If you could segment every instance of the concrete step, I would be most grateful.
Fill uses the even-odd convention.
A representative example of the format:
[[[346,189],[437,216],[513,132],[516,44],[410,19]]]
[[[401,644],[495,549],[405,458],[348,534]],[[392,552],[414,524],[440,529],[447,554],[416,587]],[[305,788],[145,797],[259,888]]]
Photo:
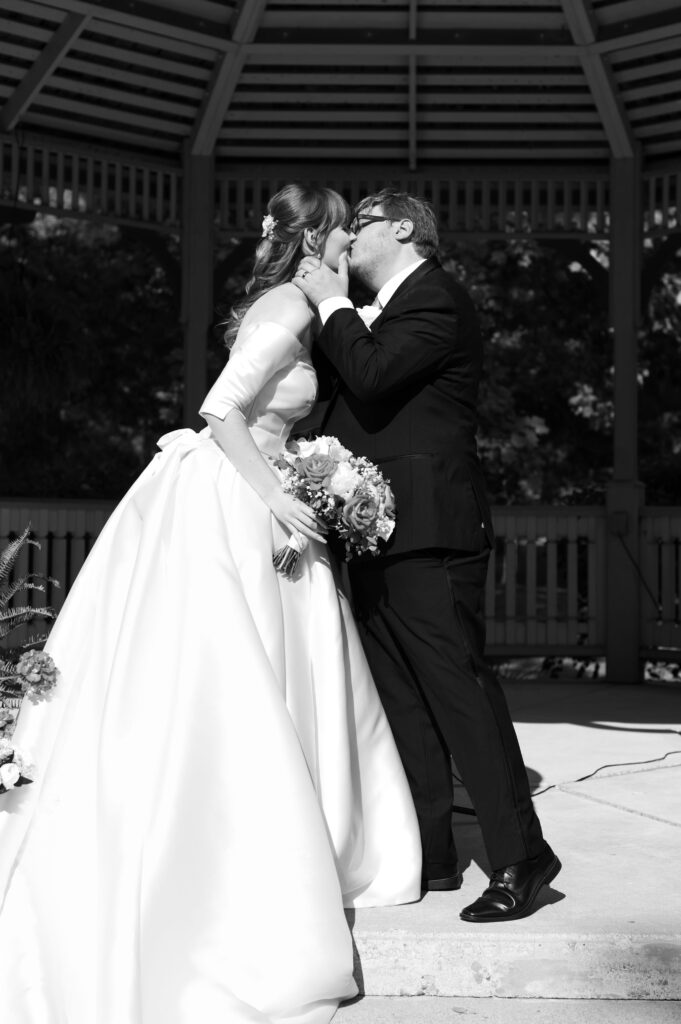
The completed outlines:
[[[356,974],[361,991],[370,996],[596,1000],[681,1000],[681,900],[675,870],[681,848],[681,764],[592,779],[578,785],[563,783],[537,800],[545,832],[563,864],[563,870],[539,898],[537,913],[519,921],[475,926],[459,920],[459,911],[479,895],[486,885],[488,868],[476,823],[456,815],[455,834],[459,852],[469,851],[463,863],[465,885],[457,892],[428,894],[416,905],[360,910],[349,916],[356,948]]]
[[[672,1001],[649,1002],[636,1000],[614,1000],[592,1001],[555,999],[441,998],[424,996],[420,997],[367,997],[340,1007],[333,1024],[459,1024],[571,1024],[677,1024],[681,1018],[681,1003]]]

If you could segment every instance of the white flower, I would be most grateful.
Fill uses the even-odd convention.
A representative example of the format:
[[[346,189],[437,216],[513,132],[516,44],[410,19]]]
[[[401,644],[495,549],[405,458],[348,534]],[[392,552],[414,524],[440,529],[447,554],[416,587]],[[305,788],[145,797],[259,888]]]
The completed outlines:
[[[297,453],[301,458],[305,458],[312,454],[328,454],[328,446],[324,449],[318,447],[316,440],[299,440],[297,443]]]
[[[274,230],[278,222],[273,218],[271,214],[267,214],[262,221],[262,237],[272,240],[274,234]]]
[[[15,749],[14,756],[14,762],[22,778],[33,781],[36,773],[36,767],[30,755],[25,751],[20,752]]]
[[[299,440],[297,443],[298,454],[304,458],[313,454],[319,454],[328,455],[336,461],[349,461],[352,457],[352,453],[339,442],[338,439],[332,436],[321,436],[311,440]]]
[[[2,765],[0,765],[0,784],[3,785],[6,790],[13,788],[19,779],[20,775],[20,772],[16,764],[10,762]]]
[[[5,739],[0,738],[0,763],[11,759],[14,754],[14,748],[11,742]]]
[[[345,500],[351,496],[362,481],[361,474],[348,463],[346,462],[340,464],[332,476],[327,488],[331,494],[335,495]]]

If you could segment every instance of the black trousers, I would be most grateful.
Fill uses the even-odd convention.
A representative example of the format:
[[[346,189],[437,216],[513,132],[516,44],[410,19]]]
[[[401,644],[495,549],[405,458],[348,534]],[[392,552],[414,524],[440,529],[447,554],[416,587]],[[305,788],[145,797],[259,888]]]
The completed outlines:
[[[483,660],[485,632],[483,599],[489,553],[471,554],[438,549],[349,564],[349,574],[356,613],[367,657],[408,777],[420,825],[426,878],[448,877],[456,868],[457,856],[451,829],[452,784],[450,754],[454,759],[474,806],[492,870],[537,855],[544,847],[540,824],[532,805],[527,776],[505,697],[494,672]]]

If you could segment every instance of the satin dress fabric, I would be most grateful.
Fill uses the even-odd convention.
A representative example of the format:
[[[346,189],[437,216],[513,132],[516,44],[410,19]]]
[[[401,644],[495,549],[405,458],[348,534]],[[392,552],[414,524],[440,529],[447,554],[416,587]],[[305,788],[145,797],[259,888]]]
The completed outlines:
[[[51,700],[23,706],[13,740],[33,754],[40,773],[36,782],[0,795],[0,1021],[21,1024],[327,1024],[341,1000],[355,996],[352,939],[343,909],[411,902],[420,896],[421,855],[418,826],[405,776],[346,602],[324,544],[311,542],[292,581],[275,572],[271,553],[288,538],[206,428],[202,431],[180,430],[161,437],[158,453],[110,517],[69,594],[46,645],[62,674]],[[241,330],[229,360],[201,409],[221,418],[238,408],[263,454],[280,454],[295,421],[310,411],[317,385],[308,352],[296,337],[277,323],[257,323]]]

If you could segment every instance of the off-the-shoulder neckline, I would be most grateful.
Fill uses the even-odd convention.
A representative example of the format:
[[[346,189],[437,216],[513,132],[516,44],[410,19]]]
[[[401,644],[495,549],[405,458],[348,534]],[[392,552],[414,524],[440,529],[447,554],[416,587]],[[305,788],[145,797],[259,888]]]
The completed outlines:
[[[293,339],[298,346],[307,352],[307,348],[293,332],[282,324],[271,320],[264,321],[256,321],[245,326],[244,331],[252,334],[253,329],[265,326],[269,326],[274,327],[283,332]],[[235,344],[239,341],[237,338]]]

